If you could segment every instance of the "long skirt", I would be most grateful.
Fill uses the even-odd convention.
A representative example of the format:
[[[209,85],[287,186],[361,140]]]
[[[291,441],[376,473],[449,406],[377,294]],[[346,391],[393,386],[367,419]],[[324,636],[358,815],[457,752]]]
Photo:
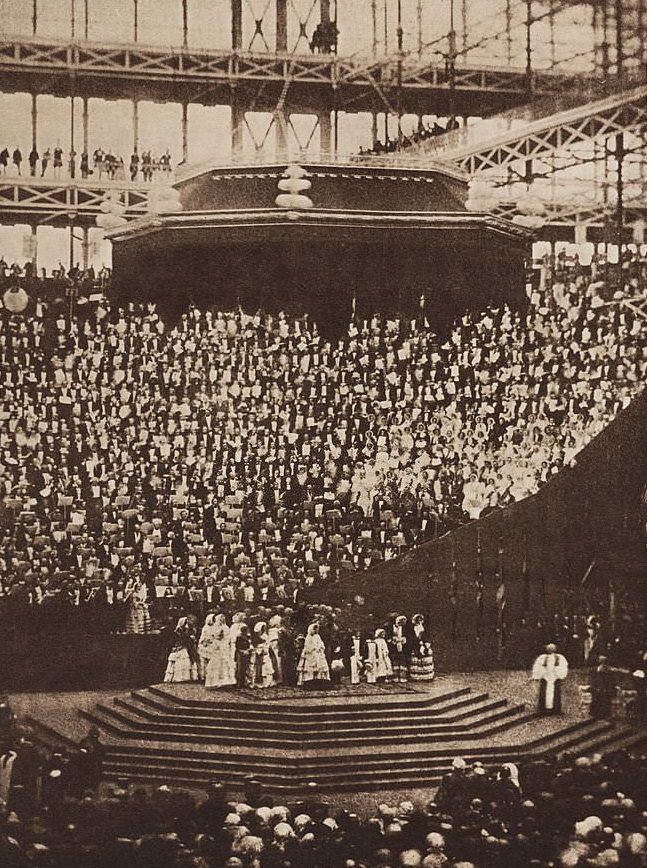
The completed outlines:
[[[299,686],[311,681],[330,681],[330,672],[324,651],[317,651],[313,653],[302,653],[297,668],[297,682]]]
[[[169,654],[164,680],[165,683],[169,683],[188,682],[197,680],[197,665],[192,662],[188,651],[185,647]]]
[[[262,649],[257,649],[253,654],[250,661],[251,675],[251,686],[254,688],[262,688],[271,687],[276,684],[276,675],[272,656],[270,653],[269,646]]]
[[[392,667],[394,680],[400,683],[404,683],[407,682],[409,673],[409,662],[406,656],[397,652],[392,654]]]
[[[431,653],[424,656],[412,655],[409,670],[410,677],[412,681],[430,681],[434,679],[435,675],[435,670],[433,654]]]
[[[143,634],[150,632],[151,626],[151,622],[149,608],[147,603],[139,603],[130,606],[126,617],[125,629],[126,633]]]
[[[235,671],[231,655],[229,641],[225,643],[220,644],[216,642],[212,645],[210,658],[206,668],[205,683],[205,687],[210,688],[218,688],[232,686],[236,684]]]

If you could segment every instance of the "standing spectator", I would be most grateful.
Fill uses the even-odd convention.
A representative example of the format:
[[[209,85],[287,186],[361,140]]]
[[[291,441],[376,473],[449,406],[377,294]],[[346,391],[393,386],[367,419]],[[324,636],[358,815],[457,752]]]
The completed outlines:
[[[0,172],[2,175],[6,175],[9,157],[9,151],[5,146],[0,152]]]
[[[110,180],[114,180],[116,169],[116,158],[110,150],[104,154],[103,159],[103,163],[107,175]]]
[[[63,166],[63,149],[61,148],[60,143],[54,148],[53,155],[53,164],[54,176],[56,179],[60,178],[61,170]]]
[[[17,174],[21,177],[21,172],[22,154],[18,146],[14,150],[12,157],[12,161],[16,168]]]
[[[98,179],[101,180],[104,169],[105,155],[103,149],[100,147],[94,150],[93,159],[94,168],[97,173]]]
[[[83,151],[81,155],[80,162],[80,167],[81,175],[83,179],[87,179],[90,174],[92,173],[89,167],[89,156],[87,151]]]
[[[71,179],[75,179],[76,165],[76,160],[77,152],[72,147],[69,154],[69,163],[68,161],[69,169],[69,175]]]
[[[139,163],[140,160],[137,149],[135,148],[131,156],[130,161],[130,175],[131,181],[135,181],[138,173]]]
[[[30,168],[30,174],[33,178],[36,174],[38,161],[41,158],[34,144],[29,154],[28,160]]]
[[[152,180],[152,175],[153,171],[152,162],[151,151],[145,151],[142,155],[142,173],[144,181],[149,182]]]
[[[41,178],[45,176],[51,157],[51,151],[47,147],[42,156],[41,161]]]
[[[99,730],[96,726],[92,726],[85,737],[79,742],[79,748],[85,750],[89,758],[88,769],[88,784],[91,788],[96,789],[101,781],[103,773],[103,767],[106,749],[100,740],[100,735]]]

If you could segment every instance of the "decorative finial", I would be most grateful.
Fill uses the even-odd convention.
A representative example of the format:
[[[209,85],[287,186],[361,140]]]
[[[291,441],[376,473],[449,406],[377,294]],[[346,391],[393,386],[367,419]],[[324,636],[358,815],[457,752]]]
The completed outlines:
[[[303,167],[293,164],[287,167],[278,183],[278,187],[281,192],[275,199],[275,203],[279,208],[294,209],[305,209],[313,207],[313,203],[309,196],[304,195],[304,191],[310,190],[312,185],[308,178],[309,174]]]

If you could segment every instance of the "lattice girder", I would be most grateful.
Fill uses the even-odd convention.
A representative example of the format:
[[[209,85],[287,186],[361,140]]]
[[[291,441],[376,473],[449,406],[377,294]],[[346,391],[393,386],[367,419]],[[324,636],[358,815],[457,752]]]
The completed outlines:
[[[584,143],[593,144],[621,132],[633,135],[642,134],[647,126],[647,87],[644,93],[630,99],[621,105],[614,106],[605,111],[597,112],[570,121],[559,121],[539,131],[525,132],[514,131],[507,141],[464,155],[456,160],[461,167],[473,175],[493,169],[499,169],[517,162],[541,157],[565,151],[574,146]]]
[[[398,57],[394,55],[368,58],[304,53],[280,53],[265,51],[201,50],[129,44],[92,43],[5,37],[0,40],[0,75],[4,75],[3,89],[28,89],[30,75],[75,75],[78,95],[83,81],[110,80],[112,89],[127,94],[135,82],[156,82],[168,88],[168,98],[173,100],[177,84],[234,85],[247,82],[257,85],[290,79],[304,86],[326,86],[339,92],[353,110],[366,111],[365,94],[375,96],[376,86],[384,93],[396,88],[398,79]],[[454,82],[457,93],[468,95],[482,93],[497,97],[503,107],[523,100],[527,83],[524,70],[458,66]],[[407,94],[419,101],[421,96],[432,101],[434,92],[448,93],[450,84],[443,60],[435,64],[407,54],[402,63],[402,89],[405,111]],[[546,73],[536,77],[537,94],[556,92],[570,80],[570,76]],[[313,110],[321,93],[315,87],[312,99]],[[225,98],[227,91],[224,87],[217,95],[218,104]],[[357,97],[365,103],[352,104]],[[304,46],[302,36],[298,47]]]
[[[126,208],[126,217],[143,216],[147,210],[148,196],[150,185],[124,185],[117,182],[77,182],[3,177],[0,181],[0,213],[4,219],[10,218],[10,222],[40,223],[46,220],[54,221],[58,218],[67,220],[71,217],[90,220],[100,213],[100,206],[104,202],[106,194],[118,191]]]

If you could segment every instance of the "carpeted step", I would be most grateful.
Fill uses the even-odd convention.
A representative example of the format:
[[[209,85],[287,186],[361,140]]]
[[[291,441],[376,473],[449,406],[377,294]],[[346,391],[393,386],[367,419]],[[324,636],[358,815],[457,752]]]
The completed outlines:
[[[470,686],[443,690],[439,689],[438,694],[424,691],[355,696],[350,689],[347,697],[332,696],[323,691],[319,694],[303,692],[298,701],[292,699],[287,701],[275,699],[271,691],[261,692],[264,698],[257,701],[248,699],[236,700],[224,698],[232,694],[221,694],[213,690],[213,699],[208,700],[178,695],[167,687],[154,685],[136,693],[140,695],[156,696],[172,706],[211,710],[216,706],[222,711],[229,709],[239,714],[243,708],[246,714],[256,713],[264,719],[274,718],[278,720],[301,719],[308,717],[328,719],[338,714],[364,716],[373,712],[397,708],[403,705],[410,708],[434,706],[472,693]]]
[[[198,753],[170,749],[166,751],[148,749],[135,746],[128,747],[112,746],[109,753],[109,761],[133,767],[150,763],[163,767],[201,770],[213,775],[219,769],[247,769],[255,765],[269,773],[279,769],[291,774],[297,771],[308,779],[320,779],[326,775],[346,777],[358,771],[366,772],[371,771],[390,776],[399,774],[410,768],[427,768],[440,764],[449,766],[456,751],[449,752],[441,747],[386,757],[373,755],[355,756],[316,756],[289,759],[256,756],[220,755],[210,752]],[[485,746],[480,748],[472,744],[461,745],[461,754],[469,760],[478,758],[493,763],[495,757],[518,757],[522,751],[525,755],[570,750],[592,739],[599,739],[613,731],[613,725],[605,721],[590,721],[571,727],[567,733],[560,733],[555,737],[536,740],[533,746]]]
[[[85,717],[108,731],[115,737],[181,741],[197,744],[213,744],[255,748],[266,747],[277,749],[294,750],[360,746],[411,743],[429,739],[435,741],[453,741],[462,737],[480,739],[515,726],[534,717],[532,713],[526,713],[523,706],[505,706],[487,714],[478,715],[470,722],[402,726],[398,731],[382,732],[379,727],[359,728],[339,731],[332,727],[326,738],[323,734],[293,733],[267,730],[264,734],[230,726],[226,727],[168,723],[144,720],[122,711],[120,707],[99,705],[93,712],[84,712]]]
[[[488,693],[468,694],[458,698],[453,698],[427,705],[411,707],[403,705],[382,710],[368,709],[364,713],[336,712],[332,715],[294,714],[287,718],[280,718],[255,711],[250,714],[244,705],[232,707],[214,705],[210,708],[192,708],[183,705],[180,709],[141,691],[133,691],[129,698],[115,697],[115,703],[126,709],[136,710],[139,717],[162,722],[222,724],[233,724],[249,729],[264,730],[273,725],[280,725],[282,730],[289,731],[329,732],[331,726],[337,728],[351,727],[359,723],[370,723],[380,727],[397,729],[404,724],[422,721],[443,723],[465,719],[480,711],[484,712],[505,706],[508,700],[490,698]]]
[[[323,790],[372,790],[397,787],[431,785],[438,781],[451,767],[452,755],[446,754],[436,756],[425,761],[418,757],[388,769],[355,768],[349,765],[331,771],[318,765],[292,767],[276,777],[276,768],[266,765],[255,772],[265,785],[279,791],[303,792],[309,781],[315,780]],[[214,778],[233,784],[242,781],[248,770],[239,763],[201,762],[189,757],[169,765],[166,757],[150,757],[140,760],[127,755],[123,758],[111,757],[108,767],[111,776],[118,777],[128,774],[139,780],[153,782],[166,780],[179,786],[185,785],[202,786]],[[561,739],[554,742],[571,752],[576,745],[578,750],[596,749],[618,732],[612,724],[597,721],[580,728],[570,739]],[[478,754],[487,766],[495,766],[507,761],[521,761],[527,754],[515,747]]]
[[[369,738],[376,734],[398,736],[406,734],[442,732],[452,729],[461,732],[484,723],[515,715],[522,706],[508,705],[505,700],[485,700],[460,711],[455,715],[421,715],[410,717],[402,713],[374,722],[340,720],[328,725],[305,723],[294,723],[289,725],[265,724],[261,730],[256,722],[250,726],[246,719],[223,721],[218,718],[173,714],[159,714],[132,700],[117,697],[114,701],[116,719],[129,721],[137,728],[149,727],[181,733],[212,734],[216,738],[233,734],[238,737],[262,738],[270,736],[299,741],[309,739],[315,742],[325,736],[340,739],[364,737]]]

